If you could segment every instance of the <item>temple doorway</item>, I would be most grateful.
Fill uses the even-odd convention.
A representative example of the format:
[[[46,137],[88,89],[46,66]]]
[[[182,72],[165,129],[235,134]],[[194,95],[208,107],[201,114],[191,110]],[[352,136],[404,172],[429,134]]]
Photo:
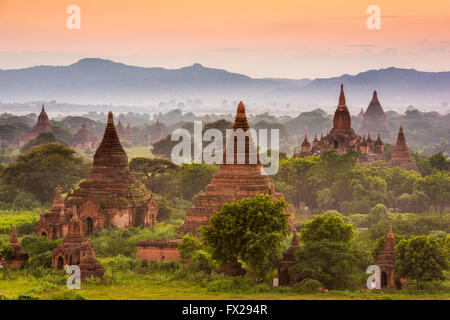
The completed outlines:
[[[383,288],[387,287],[388,283],[387,280],[387,276],[385,272],[382,272],[381,275],[381,288]]]
[[[93,221],[91,217],[88,217],[86,221],[87,226],[86,231],[87,229],[87,233],[89,236],[92,232],[93,234]]]
[[[44,230],[41,234],[41,236],[43,236],[47,238],[47,234]]]
[[[64,265],[64,261],[62,257],[60,255],[57,260],[57,269],[63,269]]]

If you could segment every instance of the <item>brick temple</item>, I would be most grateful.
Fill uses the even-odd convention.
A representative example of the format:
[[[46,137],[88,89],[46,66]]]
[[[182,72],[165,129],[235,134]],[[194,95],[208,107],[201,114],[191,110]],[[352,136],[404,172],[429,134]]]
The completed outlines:
[[[99,146],[94,156],[93,167],[87,179],[79,184],[79,188],[68,194],[63,204],[58,189],[50,212],[42,214],[36,230],[38,236],[43,235],[53,239],[67,236],[68,226],[75,205],[82,225],[82,233],[86,235],[101,230],[106,227],[113,227],[124,228],[140,226],[149,227],[156,226],[157,208],[155,199],[149,196],[144,186],[137,181],[129,169],[127,156],[122,147],[115,128],[112,111],[110,112],[102,141]]]
[[[363,113],[362,122],[361,126],[358,132],[364,135],[374,134],[378,133],[383,140],[387,140],[393,142],[395,137],[387,125],[387,121],[386,116],[382,107],[378,99],[377,91],[375,90],[371,101],[365,113]]]
[[[164,134],[159,122],[159,119],[157,119],[155,124],[154,127],[149,130],[148,140],[148,144],[151,145],[156,142],[164,138]]]
[[[82,126],[78,132],[74,134],[73,139],[73,147],[79,149],[84,149],[91,148],[95,147],[96,141],[97,143],[97,138],[95,134],[95,137],[87,127],[85,123],[83,123]]]
[[[394,276],[394,252],[396,244],[395,238],[392,229],[392,224],[389,229],[385,243],[383,249],[378,256],[375,263],[380,269],[381,273],[381,288],[396,288],[399,284],[395,281]]]
[[[185,222],[178,230],[179,234],[196,233],[199,227],[208,224],[209,220],[215,211],[219,211],[224,203],[249,197],[254,197],[258,194],[267,194],[272,195],[274,199],[279,199],[282,195],[276,192],[272,183],[270,183],[268,176],[262,171],[263,167],[258,154],[256,153],[256,163],[251,164],[251,146],[254,143],[250,137],[245,137],[245,152],[242,156],[245,162],[238,165],[237,138],[235,135],[233,155],[228,156],[233,159],[233,163],[226,163],[227,155],[227,147],[223,153],[223,164],[219,165],[219,169],[213,176],[211,182],[207,185],[205,193],[198,196],[194,205],[188,208]],[[155,240],[143,240],[139,242],[137,247],[138,257],[142,260],[147,260],[160,261],[169,259],[174,260],[181,261],[177,247],[180,239],[171,239],[163,241]],[[240,102],[237,108],[237,113],[232,128],[235,131],[241,128],[244,133],[249,129],[244,103]],[[230,275],[235,275],[242,274],[242,268],[236,260],[236,265],[230,266],[225,272]],[[292,222],[294,212],[293,207],[289,206],[287,210],[291,215],[290,219]]]
[[[25,264],[27,264],[29,258],[28,254],[22,252],[18,239],[15,226],[12,226],[11,234],[10,239],[9,246],[13,248],[14,252],[13,256],[12,257],[9,261],[6,261],[6,267],[13,268],[13,269],[22,267]]]
[[[52,251],[52,268],[57,269],[63,269],[67,266],[73,265],[77,265],[80,267],[81,277],[82,280],[92,277],[104,278],[103,277],[105,271],[95,258],[94,255],[94,251],[90,241],[83,234],[83,230],[82,223],[78,216],[76,207],[74,207],[73,214],[68,226],[68,232],[64,239],[63,243]]]
[[[346,102],[343,85],[341,84],[338,106],[333,117],[333,126],[325,137],[322,134],[319,140],[315,134],[312,145],[308,140],[307,132],[305,134],[304,139],[301,144],[300,153],[294,152],[295,157],[303,157],[315,155],[319,155],[326,150],[335,149],[339,153],[345,153],[349,148],[361,151],[362,155],[357,161],[366,166],[372,165],[373,162],[385,160],[384,149],[384,144],[379,133],[377,140],[372,140],[369,132],[367,139],[356,134],[352,127],[350,114]]]
[[[207,224],[214,211],[219,211],[224,203],[228,203],[234,200],[238,200],[249,197],[254,197],[259,194],[267,194],[272,195],[274,199],[281,198],[282,194],[275,192],[274,185],[270,182],[269,178],[263,171],[263,166],[256,151],[257,162],[252,165],[250,160],[251,148],[255,145],[251,138],[247,136],[245,139],[245,162],[242,164],[238,164],[237,137],[235,137],[233,157],[234,159],[233,163],[226,163],[228,148],[225,148],[223,155],[223,164],[219,165],[219,169],[214,175],[210,183],[206,187],[206,192],[198,196],[194,205],[188,208],[185,222],[179,229],[179,233],[196,233],[199,227]],[[249,129],[244,103],[240,102],[237,108],[237,112],[234,123],[232,127],[234,131],[242,129],[244,133]]]
[[[23,138],[19,143],[20,146],[22,146],[29,142],[30,140],[35,138],[39,136],[40,133],[52,131],[51,130],[51,126],[49,118],[45,110],[45,108],[43,104],[42,103],[42,108],[37,120],[37,122],[33,128],[30,131],[26,132]]]
[[[407,170],[413,170],[419,172],[415,162],[412,161],[411,157],[411,153],[407,145],[404,133],[403,127],[401,125],[399,130],[396,144],[391,156],[391,160],[388,162],[387,167],[392,168],[397,166],[403,168]]]

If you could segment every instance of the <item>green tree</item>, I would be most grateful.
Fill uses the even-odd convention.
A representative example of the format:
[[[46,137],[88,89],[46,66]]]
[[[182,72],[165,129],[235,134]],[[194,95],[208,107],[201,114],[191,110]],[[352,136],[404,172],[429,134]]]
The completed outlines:
[[[416,182],[416,189],[426,194],[429,197],[431,204],[435,207],[436,213],[438,210],[442,213],[447,206],[450,205],[450,174],[446,171],[440,171],[429,175],[421,179]]]
[[[65,144],[64,142],[58,141],[57,140],[53,132],[44,132],[40,134],[36,137],[37,138],[32,139],[26,144],[21,148],[21,152],[24,153],[29,151],[33,148],[37,146],[44,145],[50,143],[59,142]]]
[[[184,198],[190,200],[193,196],[201,191],[204,191],[207,184],[211,181],[212,177],[216,172],[218,168],[217,165],[211,165],[203,163],[201,164],[183,164],[180,171],[179,175],[180,181],[180,191]]]
[[[51,201],[57,185],[60,185],[63,191],[68,191],[72,188],[83,178],[87,177],[90,165],[84,162],[82,158],[77,156],[75,151],[59,143],[52,143],[36,147],[27,153],[19,155],[17,159],[2,170],[1,177],[3,184],[8,184],[13,186],[18,190],[30,192],[42,203]]]
[[[319,281],[330,289],[340,289],[347,288],[355,283],[355,275],[358,271],[358,259],[359,253],[348,245],[348,243],[331,241],[326,239],[317,241],[307,241],[295,254],[297,263],[292,268],[291,272],[295,273],[299,280],[310,278]]]
[[[448,160],[446,155],[441,151],[429,157],[429,160],[428,158],[431,167],[440,171],[446,170],[450,170],[450,160]]]
[[[281,255],[285,239],[288,233],[288,215],[284,212],[287,205],[283,198],[275,200],[269,195],[258,195],[254,198],[248,198],[223,205],[220,211],[210,219],[210,224],[200,229],[201,234],[206,246],[211,253],[212,258],[224,266],[237,259],[245,263],[252,272],[254,281],[257,275],[263,276],[272,271],[276,262]]]
[[[395,250],[395,265],[396,277],[401,278],[401,277],[415,279],[417,284],[422,281],[441,280],[445,279],[443,271],[448,269],[448,259],[443,247],[435,240],[427,236],[415,236],[417,237],[412,237],[408,240],[403,240],[398,243]]]
[[[178,248],[180,251],[180,257],[183,259],[190,259],[195,252],[203,248],[203,246],[199,239],[193,236],[193,235],[188,234],[183,237],[182,241],[178,244]]]
[[[301,238],[304,243],[309,242],[319,241],[326,240],[333,242],[341,242],[347,244],[350,242],[353,237],[354,233],[353,226],[350,224],[346,224],[342,218],[342,217],[330,214],[326,214],[315,217],[316,218],[306,224],[304,228],[300,230]]]
[[[376,223],[383,222],[387,220],[389,220],[389,216],[387,207],[383,204],[378,204],[372,208],[369,213],[366,220],[367,222],[367,226],[369,227]]]
[[[132,159],[129,164],[130,169],[139,180],[152,192],[158,192],[159,179],[155,178],[159,175],[163,175],[170,172],[176,171],[178,168],[178,166],[172,162],[168,160],[159,158],[153,158],[153,159],[142,157],[138,157]]]

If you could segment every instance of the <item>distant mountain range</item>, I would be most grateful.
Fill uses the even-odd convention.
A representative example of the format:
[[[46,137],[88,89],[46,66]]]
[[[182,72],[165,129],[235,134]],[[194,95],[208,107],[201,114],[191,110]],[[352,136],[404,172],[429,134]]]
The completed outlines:
[[[340,83],[344,84],[348,104],[355,106],[367,106],[371,99],[373,90],[377,90],[382,106],[440,106],[450,101],[450,72],[422,72],[411,69],[390,68],[378,70],[371,70],[357,74],[324,79],[282,79],[272,78],[254,79],[242,74],[232,73],[222,69],[208,68],[198,64],[178,69],[152,68],[137,67],[102,59],[88,58],[67,66],[39,66],[22,69],[0,70],[0,101],[19,102],[42,100],[52,100],[84,104],[105,103],[133,105],[157,104],[159,101],[173,99],[181,101],[188,99],[201,99],[206,103],[219,104],[225,99],[229,101],[238,100],[250,101],[257,104],[268,104],[274,101],[284,104],[289,102],[294,105],[299,104],[318,104],[333,105],[337,103]]]

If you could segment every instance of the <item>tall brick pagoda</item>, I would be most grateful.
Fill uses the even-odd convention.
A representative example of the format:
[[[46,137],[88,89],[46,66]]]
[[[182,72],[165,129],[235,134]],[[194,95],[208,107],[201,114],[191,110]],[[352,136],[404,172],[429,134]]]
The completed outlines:
[[[384,140],[386,139],[392,142],[394,141],[394,136],[388,126],[386,116],[382,107],[378,99],[377,91],[375,90],[371,101],[365,113],[364,113],[361,126],[359,130],[359,134],[363,134],[367,135],[371,133],[374,134],[380,134],[380,137]]]
[[[418,172],[418,168],[411,158],[411,153],[407,145],[404,133],[403,127],[400,126],[397,139],[396,146],[392,152],[392,156],[390,161],[388,162],[387,167],[391,167],[390,168],[398,166],[407,170],[414,170]]]
[[[234,150],[233,155],[228,155],[229,160],[234,158],[233,163],[227,163],[227,153],[230,151],[228,145],[223,152],[223,164],[219,165],[219,169],[214,175],[210,183],[206,187],[206,193],[198,196],[194,205],[188,208],[185,223],[180,227],[179,232],[184,233],[195,233],[200,226],[208,224],[209,219],[214,213],[214,211],[219,211],[224,203],[242,199],[248,197],[253,197],[259,194],[266,194],[273,195],[274,198],[280,198],[281,194],[275,192],[273,184],[270,181],[268,176],[262,172],[263,166],[256,151],[256,163],[252,163],[251,150],[255,150],[254,143],[250,137],[245,137],[245,162],[242,164],[238,164],[238,147],[237,138],[235,135]],[[241,129],[245,133],[249,128],[244,105],[241,101],[237,108],[237,112],[232,129],[236,135],[236,130]]]
[[[56,230],[57,237],[65,237],[67,233],[67,226],[72,215],[74,206],[76,206],[82,226],[84,236],[109,226],[123,228],[139,226],[151,227],[156,224],[157,209],[155,200],[149,196],[144,186],[137,181],[129,169],[127,156],[121,145],[114,124],[113,115],[111,111],[108,116],[108,120],[103,139],[94,156],[93,167],[86,181],[81,182],[78,189],[68,194],[64,202],[64,209],[60,209],[59,199],[57,206],[53,205],[50,213],[42,215],[43,221],[38,223],[37,231],[39,235],[49,236],[49,232]]]

